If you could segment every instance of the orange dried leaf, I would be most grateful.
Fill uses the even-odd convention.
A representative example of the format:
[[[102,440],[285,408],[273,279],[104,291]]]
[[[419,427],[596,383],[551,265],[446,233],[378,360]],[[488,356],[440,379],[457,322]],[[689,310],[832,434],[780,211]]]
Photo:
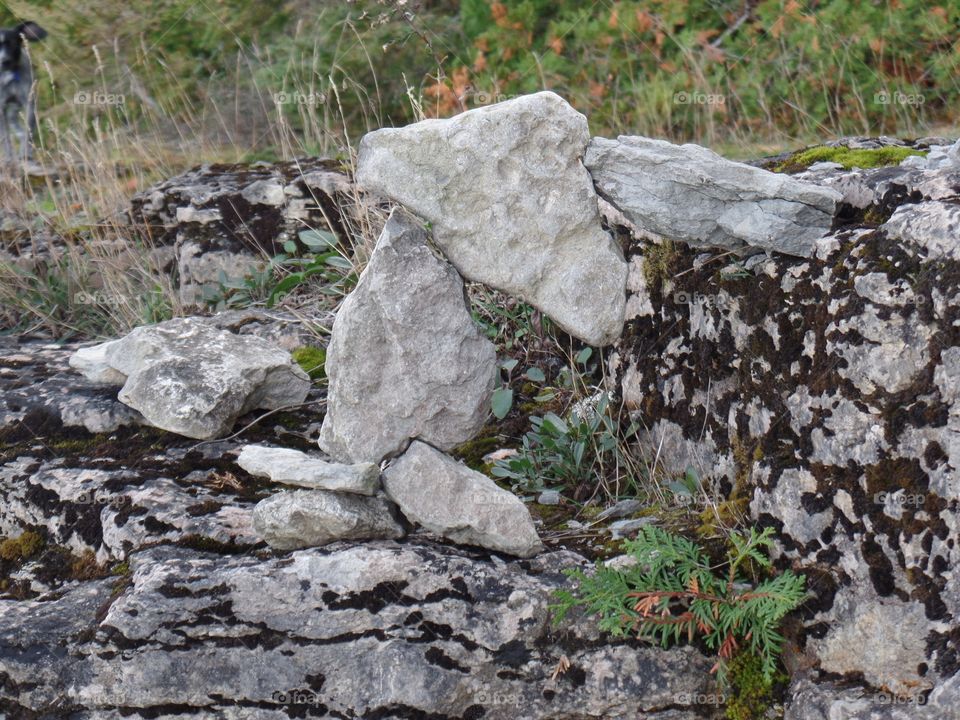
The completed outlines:
[[[635,16],[637,27],[636,29],[638,33],[643,33],[649,31],[655,24],[654,18],[647,11],[637,10]]]

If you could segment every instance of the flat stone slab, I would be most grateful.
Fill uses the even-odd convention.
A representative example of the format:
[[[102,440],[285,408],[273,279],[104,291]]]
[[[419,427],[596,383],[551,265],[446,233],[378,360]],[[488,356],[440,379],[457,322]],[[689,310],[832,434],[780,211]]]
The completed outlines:
[[[435,241],[463,276],[516,296],[543,311],[567,332],[595,346],[607,345],[620,336],[623,323],[627,269],[619,247],[601,226],[595,189],[581,160],[590,136],[586,118],[553,92],[541,92],[459,114],[451,119],[430,119],[402,128],[381,129],[366,135],[360,143],[357,176],[358,184],[396,200],[432,224]]]
[[[616,140],[595,137],[587,147],[584,163],[591,174],[599,194],[617,208],[640,230],[668,239],[681,241],[693,247],[723,248],[735,251],[754,248],[807,258],[814,253],[816,241],[830,231],[837,202],[842,198],[838,192],[745,164],[730,161],[703,147],[691,144],[677,145],[665,141],[636,136],[621,136]]]
[[[274,482],[306,488],[353,493],[372,497],[380,487],[380,471],[378,465],[371,463],[360,463],[351,465],[328,462],[294,449],[270,447],[258,445],[247,445],[242,448],[237,460],[238,465],[252,475],[268,478]]]

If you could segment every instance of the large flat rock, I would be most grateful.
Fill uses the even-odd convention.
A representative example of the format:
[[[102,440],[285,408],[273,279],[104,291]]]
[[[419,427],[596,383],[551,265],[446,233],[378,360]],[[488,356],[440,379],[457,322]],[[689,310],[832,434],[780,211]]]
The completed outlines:
[[[11,718],[69,717],[124,718],[256,718],[319,717],[541,720],[627,719],[688,720],[704,717],[697,697],[718,693],[709,670],[711,661],[690,646],[666,651],[634,641],[601,637],[593,620],[572,614],[559,633],[550,626],[548,607],[557,589],[569,586],[562,569],[585,564],[571,552],[555,552],[527,561],[507,562],[454,548],[382,542],[299,551],[278,559],[216,555],[174,548],[154,548],[132,556],[127,584],[115,591],[116,578],[86,583],[42,601],[0,602],[0,643],[4,680],[0,688],[0,712]],[[554,673],[562,656],[567,660],[567,671]]]
[[[758,524],[776,528],[782,566],[806,573],[816,599],[803,619],[798,642],[823,672],[915,698],[960,671],[960,573],[960,439],[960,303],[960,259],[955,250],[958,200],[940,196],[945,171],[897,168],[816,171],[823,181],[842,179],[846,187],[864,189],[863,227],[853,215],[849,225],[818,241],[814,257],[762,256],[738,263],[675,244],[670,251],[638,237],[629,251],[636,276],[631,302],[637,309],[620,346],[611,353],[611,366],[627,411],[642,413],[646,428],[637,435],[644,451],[659,456],[667,474],[682,475],[688,467],[730,489],[725,496]],[[656,252],[665,272],[646,265]],[[891,216],[879,226],[873,218]]]
[[[567,332],[593,345],[607,345],[620,335],[623,321],[626,269],[619,247],[601,227],[596,194],[581,160],[589,138],[587,119],[554,93],[542,92],[463,113],[447,120],[426,120],[403,128],[378,130],[365,136],[360,144],[357,177],[358,184],[396,200],[432,224],[435,241],[463,276],[519,297],[543,311]]]
[[[639,229],[667,239],[681,241],[691,246],[735,250],[754,248],[806,257],[813,253],[815,241],[830,232],[837,201],[842,198],[838,192],[755,167],[727,160],[706,148],[692,144],[676,145],[665,141],[635,136],[621,136],[616,140],[595,137],[587,148],[584,160],[600,195],[614,205]]]

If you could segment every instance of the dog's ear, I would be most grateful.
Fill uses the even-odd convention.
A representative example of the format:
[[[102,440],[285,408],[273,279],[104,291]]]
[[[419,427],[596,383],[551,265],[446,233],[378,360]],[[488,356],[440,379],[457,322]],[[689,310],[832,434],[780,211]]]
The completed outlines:
[[[48,32],[36,23],[31,21],[30,21],[19,24],[14,30],[17,34],[23,36],[30,41],[36,41],[41,40],[47,36]]]

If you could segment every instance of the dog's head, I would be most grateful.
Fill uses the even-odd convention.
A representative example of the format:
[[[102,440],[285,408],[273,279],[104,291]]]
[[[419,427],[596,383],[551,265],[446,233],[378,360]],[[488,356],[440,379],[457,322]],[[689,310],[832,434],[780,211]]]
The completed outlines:
[[[8,29],[0,29],[0,70],[14,71],[20,67],[22,52],[22,43],[23,39],[30,41],[42,40],[48,33],[35,22],[29,21]]]

